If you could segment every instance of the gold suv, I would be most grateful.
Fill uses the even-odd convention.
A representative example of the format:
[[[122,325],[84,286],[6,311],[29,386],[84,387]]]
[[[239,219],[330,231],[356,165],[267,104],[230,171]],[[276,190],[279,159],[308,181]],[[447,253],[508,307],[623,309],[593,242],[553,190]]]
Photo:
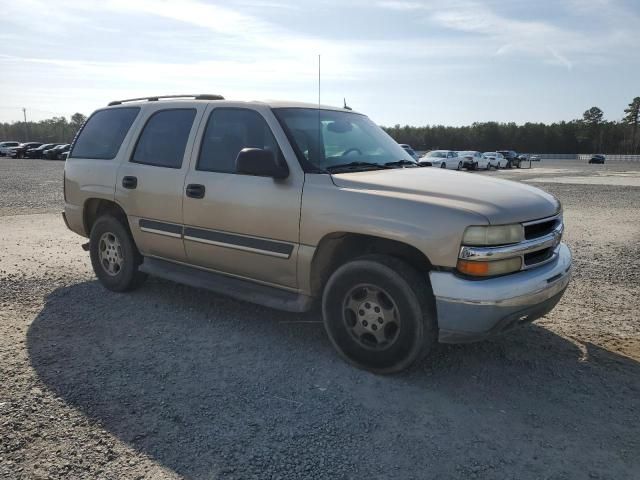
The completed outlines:
[[[422,167],[368,117],[348,109],[287,102],[230,102],[217,95],[156,97],[116,101],[93,113],[76,137],[65,166],[65,222],[71,230],[90,239],[87,247],[96,276],[107,289],[120,292],[140,286],[147,273],[282,310],[303,312],[320,303],[327,333],[338,352],[352,364],[380,373],[400,372],[424,356],[435,342],[467,342],[481,339],[543,316],[557,304],[570,280],[571,254],[561,240],[563,228],[561,206],[553,196],[527,185],[466,173]]]

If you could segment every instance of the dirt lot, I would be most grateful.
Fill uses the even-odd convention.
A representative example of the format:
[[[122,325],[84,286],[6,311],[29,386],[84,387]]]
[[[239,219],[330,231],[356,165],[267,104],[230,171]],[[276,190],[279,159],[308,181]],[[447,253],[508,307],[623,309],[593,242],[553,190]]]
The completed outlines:
[[[155,279],[133,294],[112,294],[96,283],[81,238],[66,230],[58,213],[62,207],[62,162],[0,160],[0,478],[154,478],[271,478],[386,479],[391,478],[640,479],[640,164],[587,165],[576,162],[544,162],[531,170],[487,173],[534,183],[558,196],[564,204],[568,241],[575,255],[575,276],[562,302],[548,317],[503,337],[474,345],[440,346],[429,359],[409,373],[385,378],[356,370],[339,360],[326,338],[317,313],[295,316]]]

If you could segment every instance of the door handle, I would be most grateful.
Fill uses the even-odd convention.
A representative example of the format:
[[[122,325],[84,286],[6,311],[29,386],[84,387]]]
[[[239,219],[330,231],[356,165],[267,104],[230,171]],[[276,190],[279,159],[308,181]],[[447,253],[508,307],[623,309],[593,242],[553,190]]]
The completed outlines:
[[[124,176],[122,180],[122,186],[127,189],[135,189],[137,186],[137,177],[133,176]]]
[[[186,188],[186,195],[191,198],[202,199],[205,195],[205,186],[200,184],[189,184]]]

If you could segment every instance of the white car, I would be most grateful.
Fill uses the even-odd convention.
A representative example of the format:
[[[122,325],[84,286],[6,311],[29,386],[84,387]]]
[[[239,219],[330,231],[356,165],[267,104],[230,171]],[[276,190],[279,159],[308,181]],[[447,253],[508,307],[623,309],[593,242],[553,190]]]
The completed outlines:
[[[463,159],[458,157],[458,153],[456,151],[446,150],[434,150],[429,152],[419,159],[419,163],[426,166],[431,166],[448,169],[455,169],[459,170],[463,168]]]
[[[8,156],[13,148],[19,146],[20,144],[19,142],[11,141],[6,141],[4,142],[0,142],[0,156]]]
[[[419,159],[419,157],[411,146],[407,144],[399,144],[414,160],[418,161]]]
[[[493,167],[497,169],[504,168],[507,166],[507,160],[501,153],[497,152],[484,152],[483,157],[488,161],[489,167]]]
[[[458,157],[462,158],[463,163],[463,167],[470,170],[485,169],[489,169],[489,163],[487,159],[483,157],[483,153],[476,151],[458,151]]]

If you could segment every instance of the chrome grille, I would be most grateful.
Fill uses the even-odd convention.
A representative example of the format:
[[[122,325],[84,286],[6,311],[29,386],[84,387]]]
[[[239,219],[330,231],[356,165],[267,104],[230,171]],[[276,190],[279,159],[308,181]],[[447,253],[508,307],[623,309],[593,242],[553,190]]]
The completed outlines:
[[[539,238],[551,233],[562,223],[562,219],[559,215],[554,217],[523,223],[524,229],[525,239],[528,240]]]

